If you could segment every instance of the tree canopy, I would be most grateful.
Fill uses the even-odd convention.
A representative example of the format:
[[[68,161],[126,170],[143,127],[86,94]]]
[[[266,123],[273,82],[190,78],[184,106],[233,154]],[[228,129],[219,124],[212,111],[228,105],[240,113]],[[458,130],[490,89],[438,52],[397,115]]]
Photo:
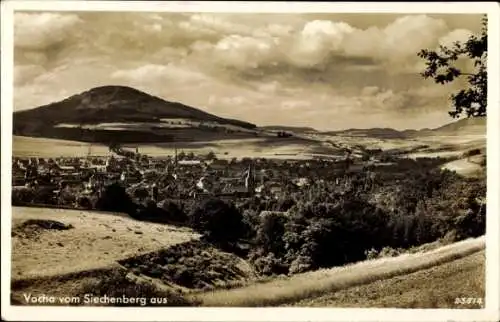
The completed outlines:
[[[454,110],[449,112],[450,116],[457,118],[465,114],[468,117],[477,117],[486,116],[487,98],[487,19],[485,16],[482,21],[482,29],[480,35],[471,35],[466,42],[456,42],[451,46],[446,47],[442,45],[436,50],[423,49],[417,55],[426,60],[426,70],[420,74],[425,78],[432,78],[436,83],[441,84],[449,83],[462,76],[467,77],[468,83],[467,88],[461,90],[451,95]],[[474,72],[466,72],[457,67],[457,62],[460,58],[465,58],[473,60],[474,66]]]

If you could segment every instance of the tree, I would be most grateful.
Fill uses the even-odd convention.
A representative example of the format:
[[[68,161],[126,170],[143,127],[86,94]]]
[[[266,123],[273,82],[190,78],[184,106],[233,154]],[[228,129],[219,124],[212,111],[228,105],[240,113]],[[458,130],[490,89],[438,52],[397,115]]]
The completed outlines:
[[[287,222],[287,218],[284,214],[279,212],[265,211],[260,214],[261,220],[257,229],[257,233],[256,240],[257,244],[261,247],[265,254],[272,253],[278,256],[282,256],[285,251],[285,243],[283,239],[285,232],[285,226]]]
[[[207,160],[215,160],[217,159],[216,155],[213,151],[209,151],[211,152],[208,152],[205,158]]]
[[[450,96],[455,110],[449,112],[450,116],[457,118],[465,113],[469,117],[477,117],[486,116],[487,97],[487,19],[485,16],[482,21],[482,29],[480,35],[471,35],[465,43],[455,42],[452,46],[448,47],[441,45],[437,51],[424,49],[419,52],[418,56],[426,60],[426,69],[421,75],[425,78],[432,78],[436,83],[441,84],[449,83],[462,76],[466,76],[469,84],[468,89],[463,89]],[[463,57],[473,60],[474,64],[474,71],[471,73],[464,72],[456,66],[457,60]]]
[[[114,183],[107,186],[98,200],[96,204],[96,208],[103,211],[120,212],[124,212],[132,216],[136,216],[137,205],[135,205],[130,197],[126,192],[125,188],[118,183]]]
[[[219,199],[211,198],[203,201],[194,208],[190,214],[190,218],[191,226],[210,240],[218,242],[232,242],[237,240],[242,236],[244,227],[243,225],[242,216],[238,209],[232,204]]]

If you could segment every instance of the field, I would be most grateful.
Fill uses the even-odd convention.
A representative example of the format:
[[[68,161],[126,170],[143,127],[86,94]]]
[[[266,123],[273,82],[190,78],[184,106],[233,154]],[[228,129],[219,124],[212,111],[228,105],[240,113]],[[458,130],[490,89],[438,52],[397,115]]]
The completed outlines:
[[[417,271],[439,266],[456,260],[484,249],[485,238],[481,237],[476,239],[469,239],[424,253],[406,254],[400,256],[366,261],[350,265],[300,274],[287,278],[277,279],[266,283],[256,284],[236,289],[207,292],[196,297],[204,306],[273,306],[299,302],[301,300],[315,298],[325,294],[334,294],[338,291],[361,285],[370,284],[379,280],[389,279],[402,275],[406,276]],[[448,292],[453,288],[445,287]],[[390,307],[397,303],[389,303]],[[471,282],[477,281],[476,276]],[[351,304],[357,300],[351,299]],[[418,290],[422,293],[422,287]]]
[[[27,137],[17,136],[13,136],[12,149],[13,156],[22,157],[43,157],[47,158],[54,157],[70,157],[87,156],[90,150],[92,155],[99,156],[105,156],[109,154],[109,150],[106,146],[98,144],[93,144],[91,145],[87,143],[75,141]]]
[[[188,241],[198,236],[188,229],[137,221],[123,215],[58,209],[13,207],[12,216],[13,233],[17,233],[12,239],[12,280],[50,276],[101,268],[105,267],[114,263],[118,260],[153,251],[179,243]],[[54,220],[74,227],[66,230],[46,229],[42,230],[37,227],[21,226],[25,222],[32,219]]]
[[[227,158],[259,157],[274,158],[299,159],[310,158],[318,154],[338,154],[338,150],[322,143],[298,138],[253,138],[245,139],[222,140],[205,142],[186,142],[128,145],[124,145],[125,149],[139,147],[140,153],[155,157],[174,155],[175,148],[186,153],[193,152],[199,154],[206,154],[212,150],[220,159]],[[90,154],[96,156],[105,156],[110,153],[108,147],[100,144],[91,144],[81,142],[51,139],[13,136],[13,156],[20,157],[84,157]]]
[[[144,144],[129,144],[124,146],[132,149],[139,148],[140,153],[156,157],[162,157],[174,154],[175,148],[186,153],[206,154],[212,151],[221,159],[252,157],[283,159],[310,159],[316,157],[344,157],[343,147],[353,149],[355,154],[360,154],[359,147],[379,148],[383,150],[402,151],[408,151],[407,156],[412,158],[423,157],[445,157],[458,156],[471,148],[484,148],[486,144],[485,135],[467,135],[462,137],[442,136],[424,137],[410,140],[396,139],[381,139],[365,137],[333,136],[329,135],[309,134],[302,137],[284,138],[267,137],[263,138],[249,138],[188,142]],[[102,144],[92,144],[74,141],[40,138],[13,136],[13,156],[22,157],[83,157],[89,154],[96,156],[105,156],[110,153],[108,147]],[[427,148],[417,148],[423,145]]]

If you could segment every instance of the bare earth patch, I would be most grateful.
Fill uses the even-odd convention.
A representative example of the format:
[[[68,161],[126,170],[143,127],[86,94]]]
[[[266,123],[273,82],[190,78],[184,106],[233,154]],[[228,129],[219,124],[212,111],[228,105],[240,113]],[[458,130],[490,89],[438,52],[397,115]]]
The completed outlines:
[[[104,267],[114,264],[118,260],[154,251],[197,238],[197,234],[186,228],[136,221],[125,215],[71,210],[36,208],[12,207],[12,222],[13,232],[27,222],[35,220],[53,220],[68,227],[72,225],[72,229],[38,229],[34,239],[35,234],[14,234],[12,238],[12,280],[58,275]]]

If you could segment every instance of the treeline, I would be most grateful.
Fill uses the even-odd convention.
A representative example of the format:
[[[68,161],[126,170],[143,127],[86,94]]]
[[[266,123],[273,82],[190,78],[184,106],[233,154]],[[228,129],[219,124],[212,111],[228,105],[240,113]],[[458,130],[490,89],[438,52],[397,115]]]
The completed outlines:
[[[236,251],[241,240],[250,242],[251,249],[243,253],[262,275],[297,273],[325,267],[330,267],[367,259],[367,252],[379,251],[388,246],[396,249],[413,247],[445,237],[454,240],[479,236],[485,233],[486,206],[482,200],[485,195],[485,183],[478,180],[465,179],[450,171],[435,170],[415,173],[396,185],[382,186],[373,193],[364,193],[362,189],[353,189],[342,193],[330,192],[324,194],[320,192],[309,200],[299,199],[286,195],[276,201],[257,198],[235,203],[212,198],[200,201],[185,201],[182,205],[172,202],[160,209],[152,202],[149,207],[135,207],[132,201],[124,202],[123,191],[116,187],[108,190],[101,200],[110,200],[109,205],[101,201],[97,207],[103,210],[125,211],[135,218],[143,220],[175,222],[189,226],[198,231],[209,241],[222,247]],[[122,200],[118,210],[116,199]]]
[[[255,246],[249,257],[262,274],[296,273],[318,268],[335,266],[365,259],[368,251],[379,251],[386,247],[399,248],[408,248],[437,240],[445,237],[453,241],[485,234],[486,207],[481,199],[485,197],[485,186],[483,182],[464,179],[449,171],[433,171],[426,174],[408,178],[396,188],[389,191],[382,198],[383,202],[374,201],[369,195],[354,191],[344,194],[333,194],[321,202],[310,201],[305,203],[298,200],[283,200],[281,211],[290,208],[285,212],[260,212],[254,209],[246,209],[244,213],[245,222],[251,229]]]

